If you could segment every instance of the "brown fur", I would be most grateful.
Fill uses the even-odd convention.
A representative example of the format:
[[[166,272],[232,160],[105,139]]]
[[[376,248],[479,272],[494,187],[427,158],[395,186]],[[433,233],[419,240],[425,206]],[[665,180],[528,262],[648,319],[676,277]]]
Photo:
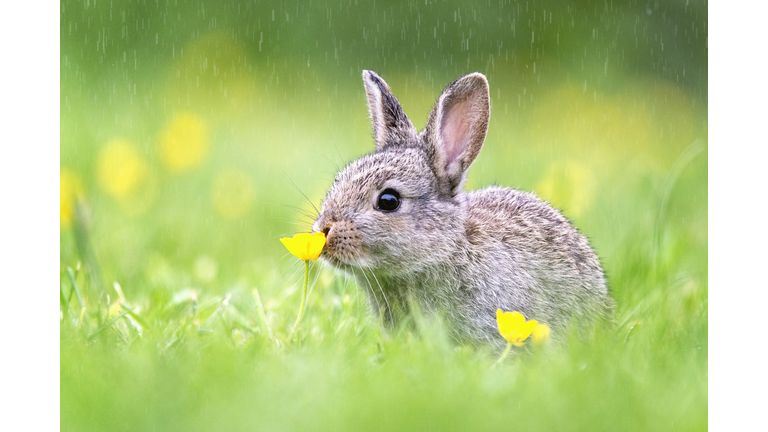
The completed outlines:
[[[494,186],[467,194],[461,189],[468,169],[482,148],[490,116],[489,86],[483,74],[475,73],[458,78],[443,91],[431,113],[426,128],[418,134],[382,78],[370,71],[363,72],[377,151],[359,158],[338,173],[312,229],[326,232],[328,242],[321,256],[326,263],[351,275],[366,289],[373,310],[390,326],[407,314],[411,300],[427,313],[441,312],[447,319],[452,335],[459,340],[502,344],[495,322],[495,309],[520,311],[528,318],[550,324],[555,339],[560,339],[567,324],[575,319],[584,324],[612,319],[613,299],[609,296],[600,262],[586,240],[559,212],[532,194]],[[378,198],[386,188],[400,193],[400,207],[389,213],[377,208]]]

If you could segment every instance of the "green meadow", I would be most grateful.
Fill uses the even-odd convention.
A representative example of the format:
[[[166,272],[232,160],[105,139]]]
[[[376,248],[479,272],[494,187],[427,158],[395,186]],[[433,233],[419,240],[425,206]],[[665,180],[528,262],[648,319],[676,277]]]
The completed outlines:
[[[491,1],[472,5],[456,1],[372,3],[350,0],[338,2],[202,2],[194,4],[61,2],[60,115],[60,426],[63,431],[242,430],[555,430],[559,431],[706,430],[708,426],[707,4],[634,4]],[[420,129],[444,86],[463,74],[476,71],[486,74],[491,88],[491,122],[484,148],[468,173],[467,190],[496,184],[534,192],[561,210],[588,237],[601,260],[616,304],[616,326],[599,329],[588,337],[569,336],[567,345],[547,345],[511,354],[496,365],[500,352],[488,347],[461,346],[447,338],[439,317],[416,314],[407,325],[385,332],[370,312],[362,286],[315,261],[310,265],[310,296],[295,340],[287,341],[302,299],[303,266],[278,240],[308,230],[336,171],[374,148],[361,72],[371,68],[386,79],[412,122]]]

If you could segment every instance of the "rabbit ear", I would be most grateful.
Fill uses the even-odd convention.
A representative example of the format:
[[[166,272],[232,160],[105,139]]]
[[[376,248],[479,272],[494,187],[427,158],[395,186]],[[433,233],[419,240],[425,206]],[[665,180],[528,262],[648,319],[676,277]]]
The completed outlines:
[[[488,82],[483,74],[473,73],[455,80],[443,91],[431,113],[426,127],[423,133],[425,149],[431,160],[440,184],[441,191],[452,196],[458,193],[465,177],[466,172],[481,150],[487,132],[490,115],[490,98]]]
[[[403,111],[399,102],[391,93],[389,87],[385,81],[373,71],[363,70],[363,76],[373,128],[377,152],[393,146],[414,146],[417,140],[417,133],[414,127]]]

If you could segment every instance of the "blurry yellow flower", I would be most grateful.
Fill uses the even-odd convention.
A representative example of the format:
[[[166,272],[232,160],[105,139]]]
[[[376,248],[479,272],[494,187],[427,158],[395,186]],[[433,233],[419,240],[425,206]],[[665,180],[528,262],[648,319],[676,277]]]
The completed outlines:
[[[166,166],[173,171],[182,172],[200,165],[208,154],[208,127],[205,121],[199,116],[193,113],[186,112],[178,114],[165,128],[161,134],[161,157]]]
[[[244,215],[250,208],[254,200],[255,188],[252,178],[247,174],[239,170],[231,169],[219,173],[213,182],[211,193],[211,198],[215,208],[219,214],[228,219],[236,219]]]
[[[73,222],[75,214],[75,209],[78,200],[83,194],[82,186],[76,174],[71,170],[65,168],[60,171],[60,225],[69,226]]]
[[[303,233],[297,234],[291,238],[281,238],[280,240],[289,251],[292,254],[301,260],[305,261],[317,259],[321,253],[326,241],[325,234],[321,232],[316,232],[314,233]]]
[[[136,148],[130,141],[123,139],[114,139],[101,148],[97,160],[97,176],[100,186],[110,194],[116,197],[123,197],[134,192],[146,177],[148,170],[147,164],[141,156]]]
[[[571,217],[579,217],[588,209],[592,202],[597,184],[595,177],[590,167],[573,159],[564,163],[557,163],[550,166],[543,178],[536,187],[535,192]]]
[[[536,320],[532,320],[526,321],[524,316],[519,312],[503,312],[497,308],[497,325],[501,336],[507,340],[509,344],[517,346],[522,346],[524,341],[530,336],[538,324]]]
[[[547,324],[541,323],[537,323],[537,324],[533,331],[531,336],[534,343],[536,344],[540,344],[547,341],[550,336],[550,328]]]

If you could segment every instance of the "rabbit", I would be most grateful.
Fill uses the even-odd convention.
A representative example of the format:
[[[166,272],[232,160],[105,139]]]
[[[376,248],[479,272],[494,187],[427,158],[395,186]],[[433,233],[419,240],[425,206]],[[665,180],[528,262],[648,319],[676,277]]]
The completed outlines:
[[[351,276],[365,289],[373,312],[388,329],[402,321],[415,303],[426,317],[438,312],[447,324],[450,336],[458,341],[502,346],[505,342],[497,332],[496,309],[521,312],[525,317],[550,325],[552,338],[563,340],[567,324],[573,320],[583,323],[612,322],[614,302],[608,291],[600,262],[586,239],[560,212],[531,193],[495,186],[467,193],[462,190],[467,171],[483,147],[490,119],[489,85],[483,73],[473,73],[460,77],[445,88],[431,112],[425,128],[418,133],[385,81],[373,71],[362,71],[376,149],[349,164],[337,174],[311,230],[326,234],[326,244],[320,257],[324,263]]]

